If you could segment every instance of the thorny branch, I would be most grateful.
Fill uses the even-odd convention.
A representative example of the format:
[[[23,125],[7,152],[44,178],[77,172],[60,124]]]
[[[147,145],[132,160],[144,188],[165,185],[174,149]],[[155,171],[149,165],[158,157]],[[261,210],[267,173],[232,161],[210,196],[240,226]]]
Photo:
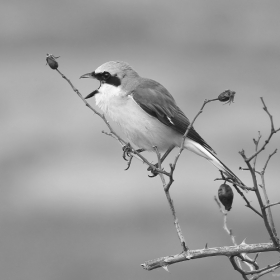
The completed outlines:
[[[165,266],[168,266],[172,264],[184,261],[194,260],[195,259],[208,257],[215,256],[227,256],[227,257],[239,255],[243,253],[249,254],[253,253],[275,251],[279,250],[271,243],[260,243],[256,244],[242,244],[235,246],[227,246],[221,247],[207,248],[192,250],[188,250],[188,254],[186,257],[185,251],[179,254],[163,257],[158,258],[153,260],[147,261],[140,266],[147,270],[151,270]]]

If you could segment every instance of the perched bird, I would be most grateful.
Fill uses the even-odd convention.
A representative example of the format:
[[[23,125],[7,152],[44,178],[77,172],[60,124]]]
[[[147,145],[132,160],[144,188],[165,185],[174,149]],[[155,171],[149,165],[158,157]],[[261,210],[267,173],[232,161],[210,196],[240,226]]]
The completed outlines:
[[[162,152],[169,151],[176,147],[180,147],[182,142],[182,137],[186,131],[190,122],[189,120],[178,106],[170,93],[159,83],[151,79],[143,78],[125,62],[119,61],[110,61],[101,65],[94,71],[81,76],[81,78],[93,78],[100,81],[100,86],[85,98],[95,97],[97,106],[105,113],[118,123],[129,141],[133,143],[142,150],[149,151],[153,151],[155,146]],[[204,157],[222,172],[229,177],[235,179],[239,184],[243,184],[238,177],[217,158],[214,151],[196,131],[192,126],[187,136],[184,147],[198,155]]]

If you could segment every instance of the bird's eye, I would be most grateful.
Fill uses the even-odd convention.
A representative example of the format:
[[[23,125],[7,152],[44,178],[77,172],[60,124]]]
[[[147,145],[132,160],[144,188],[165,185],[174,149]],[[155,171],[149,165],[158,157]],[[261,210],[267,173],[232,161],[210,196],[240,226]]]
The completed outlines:
[[[110,73],[106,72],[105,71],[102,75],[103,80],[106,80],[110,78],[111,77]]]

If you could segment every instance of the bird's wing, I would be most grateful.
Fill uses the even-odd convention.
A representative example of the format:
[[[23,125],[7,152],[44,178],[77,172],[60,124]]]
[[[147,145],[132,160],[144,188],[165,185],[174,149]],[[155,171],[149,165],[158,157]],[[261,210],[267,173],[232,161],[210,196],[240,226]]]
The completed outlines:
[[[145,112],[154,117],[164,124],[170,127],[179,133],[183,135],[185,133],[190,122],[189,120],[177,105],[174,99],[170,93],[160,84],[155,81],[148,79],[142,79],[140,83],[131,94],[131,95],[135,101]],[[210,153],[216,153],[204,140],[195,130],[192,126],[187,137],[198,143],[208,150]]]

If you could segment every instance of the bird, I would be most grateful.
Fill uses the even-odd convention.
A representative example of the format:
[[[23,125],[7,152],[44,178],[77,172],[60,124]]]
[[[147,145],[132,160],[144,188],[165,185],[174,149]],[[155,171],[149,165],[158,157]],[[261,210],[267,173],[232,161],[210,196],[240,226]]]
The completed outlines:
[[[181,147],[183,136],[189,126],[190,121],[179,107],[173,97],[165,87],[159,83],[151,79],[141,77],[128,63],[121,61],[110,61],[101,65],[92,72],[83,75],[79,78],[91,78],[96,79],[100,82],[100,86],[84,98],[87,99],[94,96],[98,107],[114,121],[118,123],[128,140],[138,147],[142,151],[154,151],[156,146],[158,151],[168,153],[175,147]],[[244,185],[240,179],[224,164],[220,161],[215,152],[207,142],[191,127],[184,143],[184,148],[204,158],[213,164],[219,171],[239,184]]]

